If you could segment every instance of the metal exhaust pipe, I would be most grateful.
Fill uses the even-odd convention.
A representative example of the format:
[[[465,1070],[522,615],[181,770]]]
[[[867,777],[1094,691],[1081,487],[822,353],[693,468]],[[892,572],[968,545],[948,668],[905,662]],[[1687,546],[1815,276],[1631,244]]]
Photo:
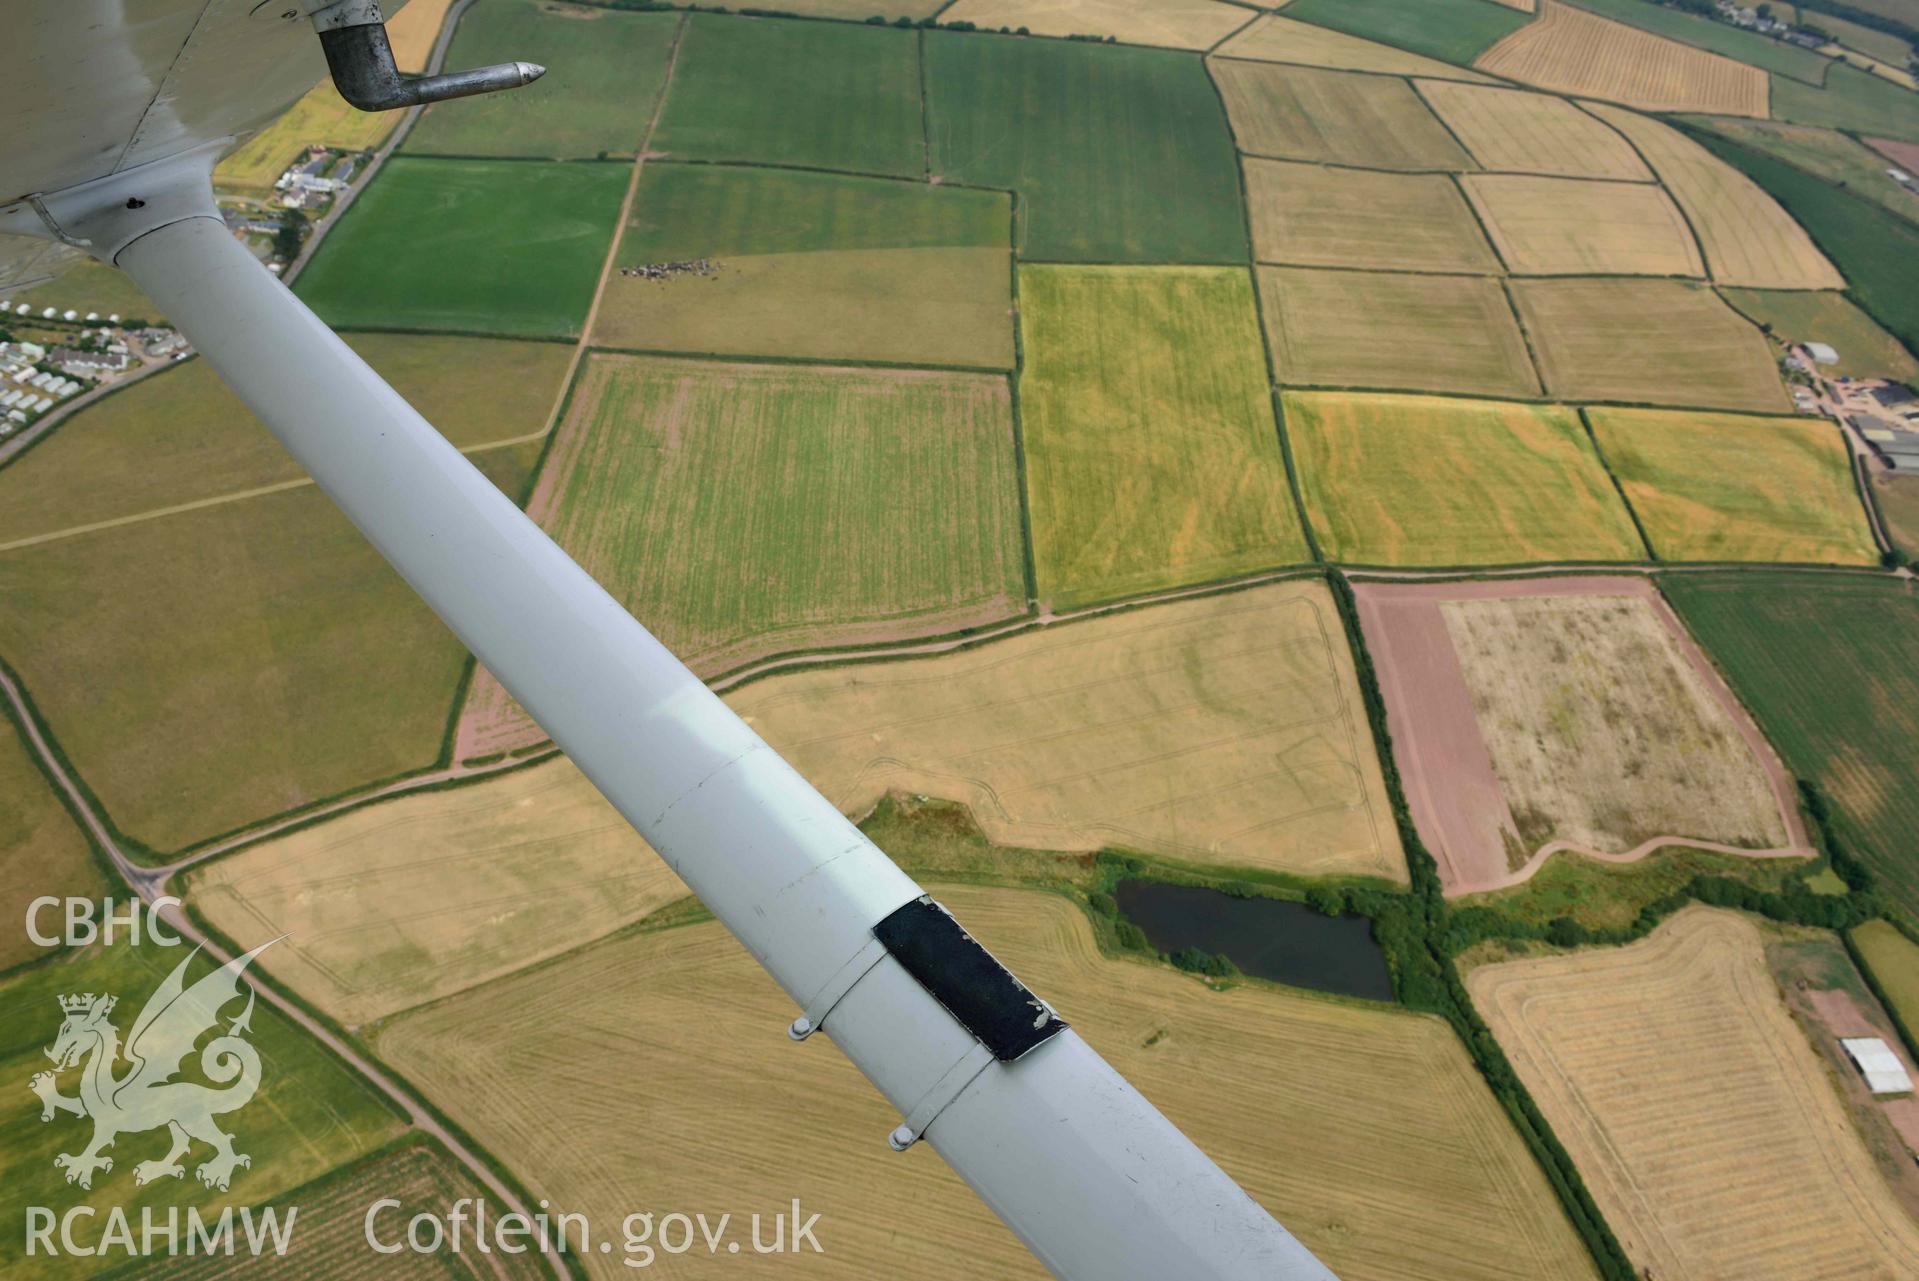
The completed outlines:
[[[311,14],[336,88],[347,102],[363,112],[383,111],[521,87],[545,75],[545,67],[523,61],[419,78],[404,77],[397,68],[377,0],[336,0]]]

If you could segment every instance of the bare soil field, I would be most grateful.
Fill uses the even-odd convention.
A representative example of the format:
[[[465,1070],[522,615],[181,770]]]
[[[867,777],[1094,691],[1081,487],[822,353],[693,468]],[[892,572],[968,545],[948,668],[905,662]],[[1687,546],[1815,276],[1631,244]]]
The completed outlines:
[[[1471,174],[1461,180],[1500,255],[1516,275],[1605,275],[1702,276],[1706,268],[1683,214],[1663,190],[1650,184],[1605,182],[1514,174]]]
[[[1716,674],[1643,577],[1592,577],[1480,583],[1356,585],[1361,621],[1376,662],[1410,810],[1450,896],[1517,884],[1559,849],[1619,860],[1635,859],[1668,842],[1733,852],[1809,854],[1789,776]]]
[[[1274,15],[1260,18],[1219,47],[1217,56],[1249,59],[1398,75],[1418,75],[1491,84],[1488,78],[1458,66],[1327,28]]]
[[[1255,257],[1262,263],[1484,274],[1496,273],[1500,267],[1469,206],[1449,177],[1437,174],[1386,173],[1248,158],[1245,169]]]
[[[1769,77],[1762,69],[1605,18],[1557,0],[1540,0],[1539,16],[1482,54],[1474,64],[1484,71],[1549,90],[1616,101],[1647,110],[1699,112],[1764,118],[1768,113]]]
[[[1039,1277],[1041,1268],[931,1151],[893,1155],[881,1140],[898,1118],[830,1045],[795,1046],[778,1033],[795,1009],[718,925],[704,923],[622,937],[397,1020],[377,1034],[377,1049],[489,1148],[518,1154],[517,1171],[536,1195],[613,1223],[633,1206],[696,1205],[713,1214],[767,1212],[796,1196],[819,1221],[824,1253],[781,1256],[781,1271],[825,1278]],[[1083,914],[1063,897],[1037,892],[947,886],[936,891],[968,928],[1347,1281],[1530,1281],[1595,1275],[1542,1175],[1446,1024],[1430,1017],[1248,985],[1217,993],[1164,966],[1102,957]],[[581,1258],[592,1277],[631,1275],[612,1256]],[[738,1270],[695,1254],[677,1261],[691,1275]],[[882,1193],[890,1214],[869,1212]]]
[[[1845,279],[1823,255],[1803,228],[1756,183],[1676,130],[1649,117],[1603,104],[1587,104],[1587,109],[1620,130],[1650,160],[1662,182],[1685,213],[1698,238],[1712,279],[1725,284],[1797,290],[1844,289]]]
[[[1023,28],[1041,36],[1108,35],[1123,43],[1207,50],[1255,17],[1252,10],[1212,0],[1158,0],[1144,5],[1135,0],[959,0],[939,12],[941,23],[972,22],[983,29]]]
[[[347,1026],[369,1023],[408,1007],[449,995],[604,935],[688,893],[680,880],[568,760],[558,758],[482,782],[418,793],[350,811],[340,817],[244,848],[192,872],[185,896],[196,911],[244,948],[287,935],[260,963],[326,1013]]]
[[[1187,600],[1029,631],[975,649],[909,661],[847,666],[770,677],[728,696],[731,705],[846,814],[864,814],[889,790],[932,794],[967,804],[988,838],[1000,845],[1089,852],[1113,844],[1203,862],[1310,875],[1360,875],[1405,882],[1407,874],[1339,620],[1325,586],[1316,578]]]
[[[1484,169],[1496,171],[1650,182],[1652,174],[1624,139],[1565,100],[1541,94],[1477,86],[1442,80],[1416,80],[1417,90]]]
[[[1549,394],[1575,399],[1697,406],[1764,413],[1788,412],[1791,406],[1764,335],[1707,288],[1681,281],[1657,279],[1587,279],[1515,280],[1511,287],[1521,321],[1531,338]]]
[[[1208,64],[1222,95],[1239,147],[1246,153],[1275,158],[1405,170],[1461,170],[1473,167],[1472,160],[1408,84],[1398,79],[1315,68],[1233,59],[1212,59]]]
[[[1871,137],[1863,139],[1870,147],[1908,172],[1919,172],[1919,143]]]
[[[1854,1127],[1830,1074],[1786,1010],[1767,966],[1761,930],[1746,917],[1696,906],[1676,915],[1645,940],[1626,947],[1531,958],[1480,967],[1467,978],[1471,995],[1556,1132],[1636,1267],[1656,1277],[1901,1277],[1919,1274],[1919,1229],[1894,1197]]]
[[[1262,307],[1275,366],[1281,383],[1303,386],[1444,391],[1493,396],[1537,397],[1541,388],[1508,299],[1499,281],[1490,277],[1442,276],[1263,266],[1258,269]]]

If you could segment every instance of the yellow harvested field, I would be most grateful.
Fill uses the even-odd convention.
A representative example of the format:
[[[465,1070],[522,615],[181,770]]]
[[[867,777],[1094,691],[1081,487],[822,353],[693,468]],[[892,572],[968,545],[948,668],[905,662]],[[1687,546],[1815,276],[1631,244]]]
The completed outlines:
[[[1697,112],[1765,118],[1768,114],[1769,78],[1763,69],[1614,21],[1557,0],[1540,0],[1539,17],[1503,39],[1474,61],[1479,69],[1520,82],[1568,94],[1606,99],[1649,110]]]
[[[1497,273],[1499,265],[1470,208],[1451,179],[1445,175],[1388,173],[1249,158],[1244,163],[1255,256],[1259,261],[1279,264],[1487,274]]]
[[[1251,10],[1213,0],[1153,0],[1145,5],[1136,0],[959,0],[938,12],[941,23],[971,22],[983,29],[1024,28],[1039,36],[1108,35],[1123,43],[1207,50],[1247,23],[1253,16]]]
[[[1845,288],[1845,280],[1798,223],[1756,183],[1687,137],[1663,123],[1637,113],[1602,104],[1588,104],[1588,109],[1624,133],[1651,162],[1661,181],[1683,209],[1699,239],[1712,279],[1725,284],[1764,288],[1809,290]]]
[[[1059,850],[1096,850],[1111,844],[1210,863],[1310,875],[1365,875],[1405,882],[1407,873],[1340,622],[1324,583],[1313,579],[1284,582],[1029,631],[970,650],[904,662],[842,666],[768,678],[729,696],[728,702],[844,813],[864,814],[888,791],[927,793],[966,803],[988,837],[998,844]]]
[[[1791,407],[1766,338],[1707,288],[1677,280],[1604,278],[1596,279],[1515,280],[1510,284],[1522,323],[1531,338],[1549,394],[1575,400],[1685,405],[1769,413],[1789,411]]]
[[[1797,562],[1872,565],[1880,556],[1857,491],[1850,451],[1837,424],[1823,417],[1765,417],[1666,410],[1594,408],[1588,413],[1597,441],[1642,522],[1653,548],[1663,560]]]
[[[450,995],[604,935],[686,894],[683,883],[567,760],[559,758],[485,781],[415,794],[349,811],[337,818],[244,848],[192,872],[185,897],[195,910],[244,948],[287,934],[261,963],[330,1016],[349,1026],[368,1023],[409,1007]]]
[[[1273,15],[1260,18],[1219,47],[1216,57],[1249,59],[1397,75],[1415,75],[1491,84],[1489,78],[1447,63],[1326,28]]]
[[[1518,960],[1478,968],[1467,979],[1472,997],[1563,1144],[1632,1261],[1645,1275],[1663,1278],[1893,1278],[1919,1275],[1919,1228],[1896,1200],[1855,1129],[1835,1083],[1785,1006],[1767,964],[1762,935],[1750,918],[1695,906],[1672,918],[1646,939],[1626,947]]]
[[[1538,396],[1540,386],[1505,291],[1496,278],[1261,266],[1258,271],[1265,324],[1279,382],[1293,386],[1420,390],[1523,397]]]
[[[1210,64],[1242,152],[1290,160],[1327,161],[1359,166],[1412,170],[1458,170],[1472,167],[1472,161],[1407,83],[1397,79],[1316,68],[1237,60],[1213,60]]]
[[[1693,666],[1647,594],[1463,597],[1439,604],[1518,841],[1508,856],[1516,864],[1562,842],[1582,852],[1624,855],[1659,837],[1679,836],[1753,849],[1784,848],[1790,840],[1771,784],[1737,722],[1731,695],[1708,684],[1708,673]]]
[[[1653,176],[1625,139],[1563,99],[1524,91],[1468,85],[1450,81],[1422,80],[1415,82],[1420,93],[1483,168],[1496,171],[1650,182]]]
[[[269,195],[274,181],[309,146],[324,145],[348,150],[376,148],[395,124],[391,113],[363,113],[347,104],[328,79],[323,80],[278,119],[238,147],[215,167],[214,182],[219,189]]]
[[[420,72],[425,70],[433,46],[444,23],[451,0],[409,0],[403,7],[386,21],[386,29],[397,67],[404,72]]]
[[[1604,182],[1514,174],[1472,174],[1461,180],[1502,258],[1516,275],[1596,275],[1703,276],[1704,263],[1683,214],[1663,190],[1651,184]]]
[[[781,1275],[854,1278],[1041,1277],[1041,1267],[931,1151],[892,1154],[881,1139],[899,1118],[830,1044],[791,1045],[779,1031],[796,1010],[718,924],[706,923],[620,937],[554,964],[409,1015],[379,1030],[375,1048],[484,1146],[516,1154],[515,1171],[534,1195],[611,1224],[636,1207],[698,1206],[710,1215],[784,1209],[795,1195],[819,1220],[824,1252],[780,1255]],[[1247,985],[1216,993],[1166,966],[1101,956],[1082,912],[1063,897],[1031,891],[944,886],[937,895],[1001,960],[1062,1012],[1079,1033],[1347,1281],[1577,1281],[1595,1274],[1543,1176],[1446,1023],[1431,1017]],[[675,1260],[676,1271],[724,1276],[738,1268],[695,1252]],[[591,1278],[630,1276],[617,1257],[578,1255]]]

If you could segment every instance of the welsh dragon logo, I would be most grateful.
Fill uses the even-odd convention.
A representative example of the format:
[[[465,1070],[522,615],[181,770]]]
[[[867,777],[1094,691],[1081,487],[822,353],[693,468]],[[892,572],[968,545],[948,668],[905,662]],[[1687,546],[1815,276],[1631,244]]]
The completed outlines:
[[[53,1045],[44,1051],[54,1066],[33,1076],[29,1086],[42,1102],[43,1123],[64,1112],[93,1120],[93,1138],[81,1151],[53,1158],[68,1182],[89,1189],[96,1171],[111,1172],[113,1159],[102,1154],[121,1135],[166,1127],[172,1144],[164,1156],[134,1166],[136,1185],[185,1175],[181,1161],[196,1140],[213,1147],[213,1156],[195,1169],[199,1181],[209,1187],[226,1191],[237,1167],[250,1167],[250,1157],[234,1150],[232,1135],[222,1131],[213,1118],[238,1110],[252,1099],[262,1078],[259,1054],[241,1034],[249,1032],[255,996],[249,987],[245,1009],[199,1051],[200,1070],[221,1089],[176,1078],[204,1032],[218,1029],[220,1010],[240,995],[240,975],[269,942],[226,963],[188,987],[184,977],[198,947],[159,985],[133,1022],[124,1047],[110,1016],[119,998],[109,994],[64,995],[58,998],[64,1018]],[[83,1063],[77,1097],[60,1095],[57,1075]],[[122,1059],[128,1068],[115,1075]]]

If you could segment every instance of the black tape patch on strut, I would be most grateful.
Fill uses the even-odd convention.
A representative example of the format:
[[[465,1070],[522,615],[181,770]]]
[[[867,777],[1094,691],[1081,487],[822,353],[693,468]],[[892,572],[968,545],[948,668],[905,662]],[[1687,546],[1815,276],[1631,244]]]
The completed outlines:
[[[1066,1023],[975,940],[944,907],[924,895],[896,909],[872,928],[889,953],[1000,1061],[1014,1061],[1065,1028]]]

